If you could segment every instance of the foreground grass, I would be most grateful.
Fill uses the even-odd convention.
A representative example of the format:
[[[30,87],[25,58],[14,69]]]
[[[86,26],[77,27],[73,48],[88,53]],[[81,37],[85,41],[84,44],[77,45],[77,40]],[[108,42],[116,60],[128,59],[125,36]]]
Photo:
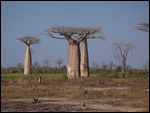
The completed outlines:
[[[99,98],[108,96],[109,97],[113,97],[117,98],[118,97],[131,99],[129,98],[142,98],[146,97],[147,93],[148,92],[141,91],[143,87],[145,89],[149,88],[149,83],[148,79],[144,78],[114,78],[104,77],[100,77],[94,76],[96,77],[92,77],[81,79],[77,79],[55,78],[42,78],[41,84],[39,83],[37,78],[32,77],[14,78],[15,79],[9,78],[2,78],[1,81],[1,96],[4,98],[9,98],[30,97],[31,95],[44,96],[54,96],[52,95],[59,96],[71,96],[77,98]],[[94,88],[94,87],[98,88],[111,87],[130,87],[129,89],[125,90],[120,90],[116,92],[116,90],[105,91],[101,90],[93,90],[85,91],[88,90],[83,88],[88,87]]]
[[[103,104],[109,104],[115,106],[123,106],[127,102],[128,102],[132,101],[136,103],[130,103],[130,106],[137,108],[141,107],[145,108],[145,112],[149,111],[149,92],[144,90],[149,88],[149,80],[146,78],[122,78],[102,77],[95,76],[93,77],[77,79],[67,79],[63,77],[61,78],[42,78],[42,82],[43,83],[39,84],[37,78],[26,77],[20,78],[13,78],[15,79],[9,78],[2,78],[1,81],[1,100],[6,100],[20,98],[28,98],[32,99],[32,97],[42,98],[43,97],[48,97],[67,98],[77,100],[90,100],[94,102],[99,103],[99,99],[100,100],[106,99],[107,101]],[[98,88],[119,87],[126,87],[126,89],[120,90],[113,90],[115,89],[109,90],[88,90],[89,86],[91,88]]]

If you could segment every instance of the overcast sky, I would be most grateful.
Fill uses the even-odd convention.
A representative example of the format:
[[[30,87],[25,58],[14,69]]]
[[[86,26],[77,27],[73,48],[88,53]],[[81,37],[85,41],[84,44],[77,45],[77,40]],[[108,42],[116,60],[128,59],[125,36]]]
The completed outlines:
[[[149,59],[149,32],[139,31],[141,30],[136,30],[135,26],[143,22],[149,22],[149,2],[145,1],[133,1],[135,2],[128,1],[124,2],[106,1],[108,2],[100,1],[83,1],[85,2],[77,1],[62,1],[64,2],[56,1],[33,1],[35,2],[27,1],[2,1],[1,4],[1,66],[6,67],[12,66],[16,66],[20,62],[24,65],[25,48],[25,44],[16,39],[19,37],[26,36],[33,36],[39,38],[41,42],[40,44],[33,45],[30,47],[34,49],[33,58],[33,62],[38,61],[41,66],[45,64],[42,62],[46,59],[50,59],[50,65],[55,67],[55,60],[60,57],[64,60],[63,65],[67,65],[68,43],[66,40],[59,40],[48,37],[42,34],[44,30],[50,27],[57,25],[72,27],[97,27],[101,26],[103,30],[103,34],[106,38],[106,40],[94,39],[89,39],[88,41],[89,57],[90,65],[91,67],[93,62],[97,62],[99,66],[103,63],[102,62],[108,63],[109,61],[113,61],[117,64],[114,57],[114,51],[111,44],[121,42],[128,43],[132,43],[136,45],[136,50],[133,56],[130,55],[126,63],[135,68],[141,68]]]

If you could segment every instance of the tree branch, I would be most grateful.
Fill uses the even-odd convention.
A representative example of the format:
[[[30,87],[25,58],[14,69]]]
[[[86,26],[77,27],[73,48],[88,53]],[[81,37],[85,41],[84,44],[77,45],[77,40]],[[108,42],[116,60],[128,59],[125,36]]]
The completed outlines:
[[[77,41],[78,43],[82,41],[86,38],[88,37],[86,36],[90,33],[89,32],[85,33],[84,31],[84,34],[77,39]]]
[[[48,36],[52,38],[59,39],[67,39],[64,37],[57,37],[51,34],[50,32],[46,31],[45,32],[47,33],[41,33]]]
[[[142,23],[137,26],[136,27],[137,30],[146,31],[144,32],[149,32],[149,23],[144,22]]]

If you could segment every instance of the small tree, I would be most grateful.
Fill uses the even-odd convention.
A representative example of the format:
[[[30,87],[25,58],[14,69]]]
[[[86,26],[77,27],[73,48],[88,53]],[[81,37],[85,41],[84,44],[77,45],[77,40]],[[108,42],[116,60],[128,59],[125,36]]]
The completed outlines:
[[[145,22],[144,22],[140,24],[137,25],[139,26],[136,26],[136,29],[147,32],[149,32],[149,23]]]
[[[40,71],[40,66],[38,62],[36,60],[32,65],[32,71],[34,74],[38,74]]]
[[[102,68],[101,69],[102,75],[106,76],[107,74],[108,66],[109,65],[104,62],[101,63]]]
[[[114,69],[115,65],[113,61],[109,61],[109,72],[112,73]]]
[[[57,64],[59,71],[61,67],[62,62],[63,64],[63,59],[62,58],[58,58],[55,62]]]
[[[50,60],[48,58],[44,60],[43,63],[45,64],[44,67],[44,72],[47,73],[50,71]]]
[[[135,45],[134,45],[130,43],[124,44],[126,43],[120,42],[122,43],[114,43],[113,46],[115,51],[115,55],[116,59],[120,61],[122,64],[122,69],[123,77],[125,77],[126,71],[126,61],[128,57],[130,52],[133,53],[133,50],[135,50]]]
[[[32,59],[31,54],[30,45],[37,44],[39,43],[39,39],[32,36],[28,36],[24,37],[20,37],[17,39],[25,43],[26,45],[25,61],[24,62],[24,74],[28,74],[27,75],[31,74],[31,69]]]
[[[22,73],[23,71],[23,66],[21,62],[18,63],[16,68],[17,68],[18,73]]]
[[[99,68],[99,66],[97,62],[92,62],[92,68],[91,68],[93,73],[97,73]]]
[[[144,71],[145,70],[149,70],[149,59],[143,66]]]

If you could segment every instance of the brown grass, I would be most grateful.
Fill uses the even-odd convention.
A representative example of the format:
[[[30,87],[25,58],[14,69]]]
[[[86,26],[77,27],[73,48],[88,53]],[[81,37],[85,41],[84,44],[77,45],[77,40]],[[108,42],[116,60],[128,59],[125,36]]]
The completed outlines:
[[[22,98],[43,97],[55,97],[68,98],[78,100],[92,100],[112,98],[114,100],[109,100],[105,102],[105,104],[109,104],[115,106],[122,106],[126,104],[125,102],[135,101],[136,102],[140,100],[145,100],[137,103],[130,103],[129,106],[136,108],[140,108],[141,106],[145,109],[142,111],[149,111],[149,92],[144,91],[144,89],[149,89],[149,83],[148,79],[142,78],[121,78],[95,77],[92,77],[88,78],[84,78],[76,80],[72,80],[63,78],[48,78],[42,79],[42,83],[40,84],[39,84],[37,79],[35,78],[15,78],[14,82],[12,79],[2,79],[1,82],[1,100],[6,100],[18,98]],[[98,88],[119,87],[127,87],[127,89],[119,90],[110,89],[108,90],[89,90],[85,89],[85,87],[89,87],[94,88],[94,87]],[[107,110],[101,110],[104,111],[118,111],[109,109]],[[121,100],[116,100],[119,99]]]

